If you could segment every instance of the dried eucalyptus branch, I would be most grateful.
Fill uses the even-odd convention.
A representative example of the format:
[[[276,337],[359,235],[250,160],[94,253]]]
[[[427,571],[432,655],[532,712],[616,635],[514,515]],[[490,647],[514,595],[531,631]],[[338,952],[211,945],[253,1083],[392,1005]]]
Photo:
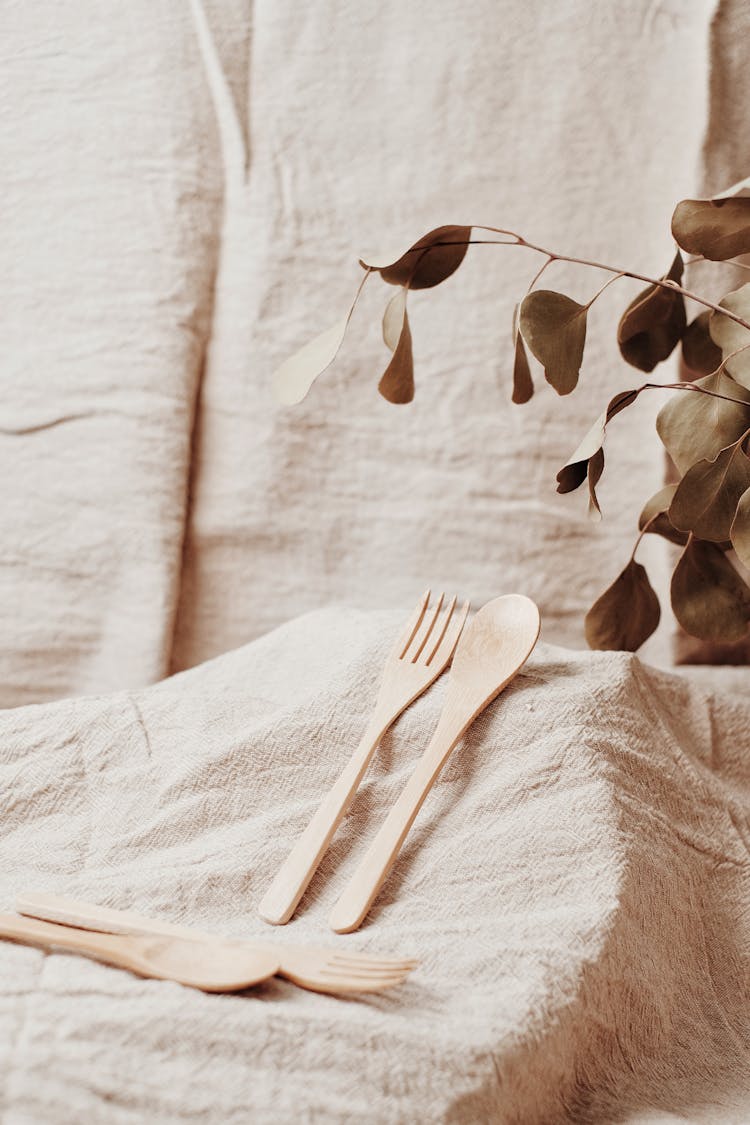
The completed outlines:
[[[601,515],[596,488],[603,472],[605,430],[613,418],[649,389],[682,391],[659,411],[656,430],[680,475],[679,483],[662,487],[646,504],[639,519],[640,533],[625,569],[592,607],[585,620],[586,636],[591,647],[637,649],[656,627],[660,616],[659,601],[634,553],[645,534],[656,533],[683,548],[671,582],[671,603],[677,619],[691,635],[710,640],[734,640],[746,636],[750,619],[750,589],[733,561],[750,567],[750,282],[731,292],[717,303],[681,285],[685,263],[680,250],[690,253],[692,262],[727,262],[743,270],[750,266],[732,259],[750,251],[750,179],[710,200],[686,200],[676,206],[671,229],[679,248],[667,273],[657,277],[541,247],[512,230],[489,226],[444,226],[433,230],[400,255],[361,258],[364,275],[347,315],[285,363],[275,375],[276,394],[284,403],[300,402],[315,379],[335,358],[366,280],[374,273],[396,289],[383,315],[383,338],[392,355],[379,383],[380,393],[393,403],[408,403],[414,396],[412,341],[407,311],[408,293],[440,285],[460,267],[470,245],[519,246],[545,256],[513,316],[513,402],[524,403],[534,395],[534,382],[526,347],[543,367],[545,378],[561,396],[577,387],[585,348],[588,310],[609,286],[624,276],[648,285],[624,310],[616,332],[622,358],[641,371],[650,372],[679,345],[695,381],[682,383],[647,383],[614,396],[557,476],[558,492],[572,491],[587,481],[591,514]],[[584,305],[557,291],[536,288],[543,274],[557,260],[613,274]],[[704,309],[688,324],[685,300],[697,302]],[[491,239],[471,237],[474,230],[499,236]]]

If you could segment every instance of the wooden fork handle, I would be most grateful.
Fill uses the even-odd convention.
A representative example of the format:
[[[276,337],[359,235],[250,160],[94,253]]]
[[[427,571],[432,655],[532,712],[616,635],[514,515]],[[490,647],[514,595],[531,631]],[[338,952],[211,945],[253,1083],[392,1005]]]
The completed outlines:
[[[395,803],[348,884],[332,910],[329,920],[330,927],[337,933],[351,933],[360,926],[381,888],[426,797],[446,760],[450,747],[443,751],[433,744],[420,759],[404,789]]]
[[[371,720],[361,742],[332,788],[327,794],[277,873],[258,907],[259,916],[270,924],[283,925],[291,918],[344,816],[349,808],[381,738],[393,720],[391,716],[383,717],[376,714]]]
[[[82,954],[107,963],[124,967],[130,967],[131,960],[122,938],[114,935],[73,929],[68,926],[10,914],[0,915],[0,938],[34,946],[48,951],[61,950]]]

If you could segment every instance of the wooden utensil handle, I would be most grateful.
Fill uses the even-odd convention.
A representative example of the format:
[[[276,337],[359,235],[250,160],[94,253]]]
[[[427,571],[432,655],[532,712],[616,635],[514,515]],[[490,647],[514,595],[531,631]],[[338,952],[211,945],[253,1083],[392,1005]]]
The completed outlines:
[[[189,939],[196,939],[201,936],[200,931],[164,920],[149,918],[132,911],[114,909],[63,896],[38,892],[31,892],[17,896],[15,909],[21,914],[58,923],[67,926],[116,935],[161,934]]]
[[[290,919],[329,845],[340,823],[352,802],[384,731],[389,723],[375,716],[371,721],[358,747],[332,788],[325,797],[316,812],[280,868],[258,907],[259,916],[273,925],[283,925]]]
[[[348,933],[358,928],[376,897],[409,831],[447,756],[447,752],[441,753],[432,745],[418,763],[408,781],[341,896],[335,905],[329,919],[330,926],[336,933]]]
[[[0,915],[0,938],[32,945],[49,951],[62,950],[83,954],[111,964],[129,967],[130,959],[120,937],[113,935],[73,929],[66,926],[15,915]]]

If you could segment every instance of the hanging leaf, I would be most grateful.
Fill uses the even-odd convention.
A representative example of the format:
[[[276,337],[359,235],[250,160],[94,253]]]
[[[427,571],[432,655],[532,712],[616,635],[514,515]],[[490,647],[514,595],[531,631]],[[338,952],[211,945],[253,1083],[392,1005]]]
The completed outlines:
[[[402,286],[389,301],[384,312],[382,324],[382,332],[384,341],[392,353],[396,349],[402,330],[406,310],[407,290]]]
[[[619,323],[617,337],[621,353],[626,361],[642,371],[649,372],[660,362],[667,358],[679,342],[686,328],[685,302],[682,294],[658,285],[652,285],[643,291],[630,303]],[[666,279],[680,283],[684,267],[681,255],[678,250]]]
[[[452,275],[462,263],[467,251],[472,228],[468,226],[445,225],[432,230],[396,259],[376,256],[359,259],[362,267],[378,270],[385,281],[392,284],[405,286],[413,290],[434,287]]]
[[[597,600],[588,612],[585,619],[585,636],[590,648],[598,650],[613,650],[636,651],[657,628],[660,618],[660,608],[658,598],[649,581],[645,568],[632,558],[614,582]]]
[[[676,483],[665,486],[652,496],[641,511],[638,522],[639,531],[644,531],[648,534],[656,534],[678,545],[685,545],[688,539],[688,534],[677,529],[671,523],[668,512],[672,500],[677,487]]]
[[[520,308],[520,329],[532,353],[544,367],[546,379],[560,395],[569,394],[577,385],[585,344],[588,306],[580,304],[565,295],[549,290],[535,290],[526,295]]]
[[[750,345],[750,331],[722,314],[713,312],[709,321],[710,334],[715,344],[720,348],[725,359],[739,349]],[[750,282],[726,295],[718,304],[750,322]],[[750,389],[750,347],[745,351],[740,353],[726,363],[725,368],[735,380]]]
[[[673,574],[671,585],[671,600],[676,619],[690,635],[706,641],[737,641],[745,635],[750,617],[750,590],[716,544],[703,541],[691,536]]]
[[[712,460],[703,459],[690,468],[679,483],[669,510],[669,517],[673,525],[681,530],[691,532],[700,539],[720,543],[729,539],[730,531],[740,497],[750,486],[750,461],[744,448],[746,441],[745,437],[725,448]]]
[[[724,261],[750,251],[750,198],[737,195],[733,197],[716,198],[712,200],[684,200],[677,205],[672,218],[672,233],[679,246],[689,254],[700,255],[713,261]]]
[[[397,341],[391,360],[381,378],[378,387],[381,395],[393,404],[406,404],[414,399],[414,375],[411,332],[406,307],[406,289],[395,296],[401,299],[401,322]],[[390,316],[387,330],[388,337],[392,339],[395,332],[395,316]],[[386,330],[384,325],[384,337]]]
[[[277,400],[284,405],[293,405],[302,401],[315,380],[334,360],[342,344],[351,314],[351,312],[328,329],[317,336],[283,363],[275,372],[272,378],[273,391]]]
[[[604,468],[604,459],[603,446],[607,425],[615,415],[636,401],[641,389],[637,388],[618,393],[610,402],[607,408],[591,427],[569,460],[557,474],[558,493],[564,494],[576,490],[587,478],[589,483],[590,513],[601,512],[595,490]]]
[[[700,393],[692,388],[698,387],[750,404],[750,393],[723,372],[718,372],[686,385],[686,390],[675,393],[659,413],[656,424],[659,436],[680,473],[684,475],[691,466],[702,459],[712,460],[723,448],[738,440],[750,424],[750,406]]]
[[[750,568],[750,487],[740,497],[730,532],[731,543],[740,561],[745,567]]]
[[[722,360],[722,351],[713,340],[710,329],[711,311],[707,310],[701,313],[688,325],[682,338],[682,353],[683,361],[690,371],[699,375],[709,375],[717,369]]]
[[[530,400],[534,392],[534,387],[528,358],[518,322],[518,305],[514,307],[513,320],[514,361],[513,374],[513,386],[512,401],[516,404],[523,404]]]

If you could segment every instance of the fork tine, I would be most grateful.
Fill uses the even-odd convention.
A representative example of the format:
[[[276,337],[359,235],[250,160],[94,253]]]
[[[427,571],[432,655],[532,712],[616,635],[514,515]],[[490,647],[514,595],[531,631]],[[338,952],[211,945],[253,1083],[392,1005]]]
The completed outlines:
[[[391,966],[380,969],[366,966],[347,966],[346,969],[329,961],[321,966],[321,970],[347,975],[368,977],[398,975],[405,974],[412,971],[412,967]]]
[[[387,987],[403,980],[409,975],[409,971],[397,971],[387,974],[375,974],[359,972],[334,970],[323,967],[319,972],[320,977],[331,981],[348,982],[352,985],[365,986],[369,984],[374,987]]]
[[[411,644],[415,635],[421,624],[431,596],[431,590],[427,589],[422,596],[398,641],[396,647],[399,660],[403,657]]]
[[[432,648],[425,662],[428,667],[440,647],[449,625],[457,602],[457,597],[454,595],[443,617],[442,626],[438,632],[438,637],[436,642]]]
[[[337,994],[350,993],[376,993],[385,991],[402,983],[405,978],[401,977],[390,978],[382,981],[357,980],[350,978],[329,977],[321,975],[315,988],[316,991],[323,991]]]
[[[445,595],[441,593],[436,605],[432,611],[430,616],[426,621],[426,627],[424,633],[416,651],[411,658],[411,663],[416,663],[432,633],[436,622],[443,604]]]
[[[326,963],[330,966],[339,966],[343,968],[355,968],[359,967],[383,970],[391,969],[400,970],[410,970],[416,967],[419,963],[417,959],[375,958],[369,959],[364,955],[354,955],[332,954]]]
[[[466,621],[470,608],[470,602],[467,600],[462,607],[458,617],[453,620],[453,623],[449,631],[450,615],[446,621],[445,628],[427,660],[428,667],[439,650],[443,648],[443,654],[452,656]],[[456,599],[454,598],[450,608],[450,614],[452,614]]]

